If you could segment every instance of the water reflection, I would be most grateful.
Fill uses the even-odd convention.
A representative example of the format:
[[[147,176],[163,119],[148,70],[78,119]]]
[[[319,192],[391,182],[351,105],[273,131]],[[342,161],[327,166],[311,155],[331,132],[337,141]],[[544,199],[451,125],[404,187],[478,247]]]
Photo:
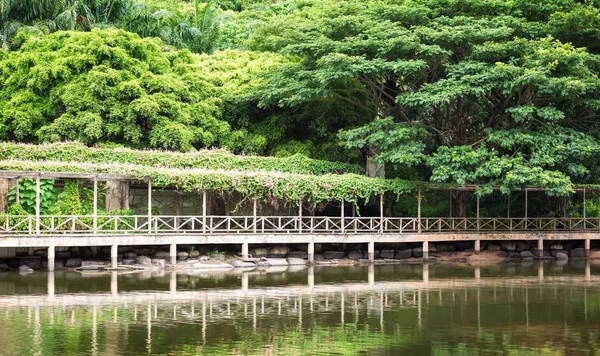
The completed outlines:
[[[411,354],[454,353],[464,348],[475,353],[491,351],[502,353],[530,351],[570,354],[599,347],[600,295],[600,265],[585,263],[562,265],[539,263],[495,266],[391,265],[378,266],[309,268],[282,272],[259,271],[219,273],[191,273],[81,274],[73,272],[36,273],[30,275],[4,274],[0,282],[0,328],[8,331],[0,336],[0,344],[7,345],[7,354],[111,354],[126,355],[149,354],[251,354],[350,353],[361,352],[394,354],[402,352]]]

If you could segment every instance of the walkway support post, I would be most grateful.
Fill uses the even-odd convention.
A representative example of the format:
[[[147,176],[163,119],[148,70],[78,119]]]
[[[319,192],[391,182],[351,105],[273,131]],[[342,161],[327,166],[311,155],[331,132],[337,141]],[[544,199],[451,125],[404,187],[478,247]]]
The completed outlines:
[[[246,241],[242,243],[241,255],[242,259],[247,259],[249,254],[249,245],[247,241]]]
[[[55,269],[55,247],[53,246],[49,246],[47,251],[48,261],[48,266],[47,268],[49,272],[53,272]]]
[[[474,251],[476,252],[480,252],[481,248],[481,241],[478,239],[474,241]]]
[[[36,188],[35,215],[36,213],[35,222],[36,234],[40,234],[40,207],[41,201],[40,197],[41,185],[40,177],[38,175],[36,178]]]
[[[422,248],[423,255],[423,259],[424,261],[428,260],[429,254],[429,242],[424,240]]]
[[[538,241],[538,251],[539,257],[543,257],[543,238],[539,238]]]
[[[148,200],[147,204],[148,204],[147,208],[148,222],[148,232],[152,234],[152,210],[151,212],[152,204],[152,183],[150,178],[148,178],[148,186],[147,190]]]
[[[418,212],[417,216],[418,232],[419,234],[422,233],[421,214],[421,206],[422,196],[421,185],[419,185],[418,190]]]
[[[177,256],[177,244],[175,243],[171,243],[170,246],[170,262],[173,266],[174,265],[176,264]]]
[[[308,260],[310,264],[314,263],[314,257],[315,245],[314,241],[310,241],[312,242],[309,242],[307,252],[308,256]]]
[[[118,249],[118,245],[116,244],[115,244],[111,246],[111,268],[117,268]]]
[[[96,175],[93,180],[93,233],[97,235],[98,227],[98,213],[97,209],[98,201],[98,178]]]
[[[588,237],[588,239],[585,239],[585,252],[586,258],[589,258],[590,254],[591,245],[591,241]]]
[[[373,263],[375,259],[375,248],[374,241],[370,241],[368,244],[368,261],[371,263]]]

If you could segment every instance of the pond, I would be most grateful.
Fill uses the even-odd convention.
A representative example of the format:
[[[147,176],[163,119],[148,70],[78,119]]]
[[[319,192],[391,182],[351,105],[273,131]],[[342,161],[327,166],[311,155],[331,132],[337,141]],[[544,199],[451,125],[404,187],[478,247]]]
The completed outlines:
[[[457,264],[413,265],[407,264],[343,267],[317,267],[294,269],[181,273],[168,272],[116,274],[82,274],[77,272],[35,273],[30,274],[6,273],[0,275],[0,355],[230,355],[441,355],[518,354],[588,355],[600,353],[600,266],[583,261],[562,265],[550,262],[506,264],[477,267]]]

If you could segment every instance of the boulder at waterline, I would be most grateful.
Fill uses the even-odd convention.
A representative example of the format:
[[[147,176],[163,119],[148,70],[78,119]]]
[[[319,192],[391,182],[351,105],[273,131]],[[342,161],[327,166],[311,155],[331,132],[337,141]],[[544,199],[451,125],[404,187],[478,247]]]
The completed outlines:
[[[347,258],[351,260],[358,260],[362,259],[363,255],[364,254],[360,251],[351,251],[347,253]]]
[[[251,268],[256,267],[256,264],[252,262],[237,260],[235,260],[231,262],[231,265],[236,268]]]
[[[268,253],[268,249],[266,248],[251,248],[250,250],[249,248],[249,253],[252,257],[256,258],[267,257]]]
[[[177,260],[178,260],[182,261],[188,259],[189,255],[189,253],[184,251],[179,251],[181,252],[177,252]]]
[[[323,255],[324,254],[316,253],[314,256],[314,261],[324,261],[325,259]]]
[[[289,257],[287,259],[288,264],[292,266],[292,265],[296,266],[300,265],[304,265],[308,264],[308,261],[305,259]]]
[[[569,251],[567,250],[551,250],[550,252],[553,257],[557,257],[558,252],[559,253],[562,253],[568,256],[569,255]]]
[[[157,251],[156,253],[155,251],[154,257],[157,258],[169,259],[170,257],[170,252],[164,251]],[[137,257],[137,254],[136,255]]]
[[[520,241],[518,241],[515,243],[516,247],[516,251],[520,252],[525,251],[530,249],[530,245],[528,243]]]
[[[503,241],[500,246],[500,249],[507,252],[512,252],[516,251],[516,246],[515,242],[511,241]]]
[[[495,244],[490,244],[487,246],[487,250],[493,252],[499,251],[500,250],[500,246],[499,246]]]
[[[560,260],[564,261],[569,259],[569,257],[566,253],[562,252],[557,252],[555,256],[558,259],[556,260]]]
[[[139,256],[135,259],[136,263],[136,264],[143,265],[150,265],[152,264],[152,260],[150,257],[146,256]]]
[[[442,244],[444,243],[438,244],[431,244],[430,242],[429,247],[429,252],[452,252],[456,250],[456,246],[453,244]]]
[[[196,258],[200,256],[200,251],[196,250],[193,250],[189,251],[189,257],[192,258]]]
[[[122,260],[122,264],[125,265],[134,265],[135,263],[135,259],[131,259],[125,258]]]
[[[381,257],[381,252],[379,250],[375,250],[373,254],[374,254],[374,256],[373,258],[377,259]],[[363,251],[362,254],[364,260],[365,258],[365,260],[369,258],[368,253],[368,251]]]
[[[287,266],[289,265],[286,259],[268,259],[266,260],[258,261],[257,264],[257,266],[263,267],[278,266]]]
[[[549,250],[542,250],[542,257],[552,257],[552,256]],[[539,257],[539,250],[535,247],[530,250],[535,257]]]
[[[9,266],[8,265],[4,263],[0,263],[0,271],[7,271],[9,270]]]
[[[533,253],[530,251],[523,251],[519,253],[522,258],[533,258],[535,257]]]
[[[153,259],[151,260],[152,266],[157,267],[163,269],[165,268],[166,263],[164,259]]]
[[[393,259],[395,255],[395,251],[393,250],[381,250],[380,257],[380,258],[387,259]]]
[[[298,250],[296,251],[292,251],[288,253],[287,257],[290,258],[298,258],[307,259],[308,257],[308,253],[303,251],[298,251]]]
[[[507,258],[508,257],[508,253],[504,251],[497,251],[496,254],[496,256],[503,258]]]
[[[18,271],[21,273],[31,273],[35,271],[27,265],[23,265],[19,267]]]
[[[139,249],[134,249],[133,252],[134,252],[138,255],[142,255],[146,256],[155,254],[155,250],[152,248],[143,248]]]
[[[572,258],[585,258],[587,257],[587,253],[585,249],[583,248],[576,248],[571,250],[570,249],[569,256]]]
[[[82,260],[79,258],[69,258],[65,263],[65,267],[69,268],[73,268],[80,267],[82,263]]]
[[[347,254],[343,251],[326,251],[323,253],[323,257],[326,259],[340,259],[342,258]]]
[[[123,254],[123,258],[126,259],[135,259],[137,256],[137,254],[133,252],[126,252]]]
[[[550,250],[563,250],[563,245],[558,243],[554,243],[556,244],[551,244],[550,246]]]
[[[268,251],[268,257],[271,258],[282,258],[286,257],[289,252],[289,248],[286,246],[272,246],[267,249]]]
[[[412,250],[410,249],[406,249],[408,250],[399,250],[395,252],[394,257],[396,259],[401,260],[410,258],[412,255]]]

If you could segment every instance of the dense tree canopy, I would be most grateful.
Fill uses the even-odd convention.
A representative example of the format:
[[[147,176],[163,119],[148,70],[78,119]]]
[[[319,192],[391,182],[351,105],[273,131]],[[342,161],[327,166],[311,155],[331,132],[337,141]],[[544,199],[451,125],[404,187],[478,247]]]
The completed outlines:
[[[167,1],[163,0],[31,1],[0,0],[0,38],[4,51],[0,52],[0,139],[27,142],[77,140],[87,144],[119,145],[187,151],[207,147],[222,147],[237,152],[284,156],[300,153],[322,159],[357,162],[367,157],[385,164],[387,176],[463,184],[485,183],[480,193],[489,193],[492,186],[500,186],[505,193],[519,186],[537,185],[558,196],[571,192],[573,183],[599,183],[600,170],[595,158],[600,152],[600,10],[594,1],[556,0],[275,0]]]

